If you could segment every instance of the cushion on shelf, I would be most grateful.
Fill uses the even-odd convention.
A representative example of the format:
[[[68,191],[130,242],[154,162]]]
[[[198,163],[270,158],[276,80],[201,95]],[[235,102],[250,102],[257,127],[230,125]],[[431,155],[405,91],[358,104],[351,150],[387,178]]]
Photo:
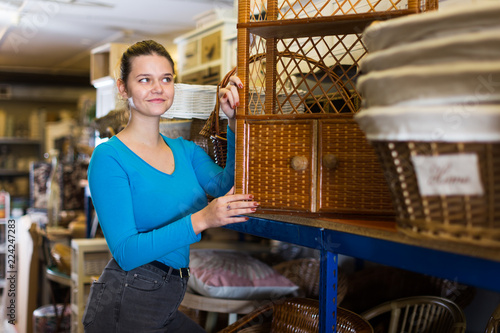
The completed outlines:
[[[273,268],[243,252],[226,250],[200,249],[195,249],[190,251],[190,264],[191,276],[188,283],[188,287],[193,291],[201,295],[218,298],[237,299],[268,299],[277,298],[288,295],[292,295],[299,289],[296,285],[273,269]]]

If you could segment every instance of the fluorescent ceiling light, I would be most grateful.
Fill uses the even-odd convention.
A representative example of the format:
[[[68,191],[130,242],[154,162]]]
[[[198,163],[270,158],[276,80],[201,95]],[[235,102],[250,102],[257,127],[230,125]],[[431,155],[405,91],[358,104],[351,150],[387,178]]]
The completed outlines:
[[[0,11],[0,26],[17,26],[19,23],[20,17],[19,12],[11,10],[6,10],[4,9]]]

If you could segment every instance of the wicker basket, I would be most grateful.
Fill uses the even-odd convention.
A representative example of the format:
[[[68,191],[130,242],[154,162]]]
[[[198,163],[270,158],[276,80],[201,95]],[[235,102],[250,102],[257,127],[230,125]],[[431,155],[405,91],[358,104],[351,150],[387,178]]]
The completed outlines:
[[[319,301],[305,298],[289,298],[266,304],[241,318],[237,321],[219,332],[220,333],[230,333],[235,332],[246,333],[291,332],[312,333],[318,332],[319,326]],[[336,315],[337,319],[336,332],[343,333],[368,333],[373,332],[373,328],[368,321],[364,319],[358,314],[338,306]]]
[[[412,142],[374,142],[373,144],[380,157],[386,172],[386,178],[392,193],[395,205],[399,230],[414,237],[427,237],[452,240],[487,246],[500,246],[500,143],[484,143]],[[453,154],[466,154],[471,153],[478,156],[479,169],[482,176],[481,181],[484,187],[484,195],[442,195],[424,196],[420,194],[418,182],[411,156],[443,156]]]
[[[227,133],[221,130],[220,120],[221,120],[219,113],[220,106],[218,97],[219,91],[221,87],[225,87],[229,83],[230,77],[234,75],[236,71],[236,68],[234,68],[229,72],[228,72],[220,83],[216,87],[216,91],[215,95],[216,99],[215,106],[212,110],[209,117],[204,126],[200,131],[200,135],[207,137],[209,137],[212,141],[214,152],[215,162],[222,167],[225,167],[226,162],[227,148],[227,139],[226,137]],[[223,116],[227,119],[227,117]]]
[[[299,296],[314,299],[319,299],[319,293],[320,289],[319,280],[320,263],[319,259],[309,258],[302,258],[283,262],[272,267],[276,270],[276,271],[290,280],[294,283],[299,286],[299,292],[304,295]],[[348,280],[346,275],[338,271],[337,292],[337,304],[341,304],[346,294],[348,287]]]
[[[466,121],[461,122],[459,126],[454,126],[444,117],[450,109],[443,106],[430,107],[384,108],[384,110],[368,109],[358,114],[357,120],[371,142],[380,158],[391,193],[396,211],[397,226],[399,230],[413,237],[432,239],[441,239],[485,246],[500,246],[500,134],[497,129],[500,124],[499,105],[483,105],[475,108]],[[405,134],[402,129],[409,130]]]
[[[318,259],[308,258],[298,259],[283,262],[272,267],[276,270],[276,271],[287,278],[299,287],[300,292],[304,294],[299,296],[308,298],[319,299],[319,269],[320,263]]]

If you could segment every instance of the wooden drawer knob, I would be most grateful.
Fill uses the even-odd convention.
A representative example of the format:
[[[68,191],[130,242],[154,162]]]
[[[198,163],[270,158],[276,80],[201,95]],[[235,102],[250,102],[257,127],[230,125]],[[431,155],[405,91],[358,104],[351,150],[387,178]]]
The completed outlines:
[[[291,168],[297,171],[302,171],[306,169],[308,165],[308,161],[307,157],[303,156],[294,156],[291,160]]]
[[[338,161],[337,160],[336,156],[333,154],[326,154],[323,156],[322,163],[323,167],[328,168],[326,169],[334,170],[337,166]]]

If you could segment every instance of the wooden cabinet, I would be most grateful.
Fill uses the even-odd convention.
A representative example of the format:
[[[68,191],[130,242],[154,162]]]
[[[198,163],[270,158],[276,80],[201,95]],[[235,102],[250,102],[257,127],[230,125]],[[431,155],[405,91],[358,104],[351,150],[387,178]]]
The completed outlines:
[[[99,81],[97,80],[108,79],[116,80],[120,74],[120,60],[123,53],[127,48],[128,44],[116,43],[108,43],[93,49],[91,52],[91,61],[90,78],[92,83],[94,84]]]
[[[127,103],[119,98],[118,90],[116,85],[116,81],[120,76],[120,64],[122,55],[127,49],[129,45],[121,43],[108,43],[93,49],[91,52],[91,61],[90,76],[92,85],[96,88],[96,118],[103,117],[113,110],[127,107]],[[97,146],[102,141],[96,133],[95,141]]]
[[[240,97],[240,106],[237,110],[236,161],[236,191],[243,193],[252,193],[261,204],[262,211],[286,211],[310,214],[354,214],[393,215],[393,209],[388,187],[376,154],[352,117],[360,109],[361,97],[356,88],[357,64],[367,52],[361,39],[361,34],[365,27],[373,21],[406,15],[433,8],[436,2],[404,1],[368,1],[366,6],[352,5],[331,0],[301,1],[286,0],[279,2],[272,0],[240,0],[238,23],[238,73],[244,84]]]

